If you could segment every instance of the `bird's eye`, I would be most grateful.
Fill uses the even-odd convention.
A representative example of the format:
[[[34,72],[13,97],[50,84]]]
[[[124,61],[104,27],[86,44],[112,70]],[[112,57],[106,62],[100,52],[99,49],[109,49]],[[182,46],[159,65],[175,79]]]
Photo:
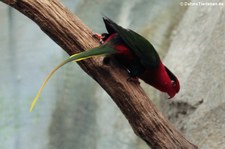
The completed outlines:
[[[174,88],[176,86],[176,82],[173,80],[172,79],[171,83]]]

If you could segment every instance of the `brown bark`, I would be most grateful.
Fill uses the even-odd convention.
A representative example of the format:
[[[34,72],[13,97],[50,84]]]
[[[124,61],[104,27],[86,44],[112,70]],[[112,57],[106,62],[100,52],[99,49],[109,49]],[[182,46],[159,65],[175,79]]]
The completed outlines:
[[[134,130],[135,134],[142,138],[150,147],[155,148],[198,148],[182,136],[180,132],[173,127],[161,114],[152,103],[138,84],[127,81],[128,76],[126,71],[118,67],[112,66],[106,66],[102,64],[102,58],[93,58],[78,63],[83,70],[87,73],[101,85],[113,99],[125,116]],[[43,31],[66,51],[69,55],[80,52],[98,45],[98,43],[92,36],[92,31],[86,26],[74,15],[69,11],[63,7],[61,3],[57,0],[1,0],[6,4],[10,5],[25,15],[38,24]]]

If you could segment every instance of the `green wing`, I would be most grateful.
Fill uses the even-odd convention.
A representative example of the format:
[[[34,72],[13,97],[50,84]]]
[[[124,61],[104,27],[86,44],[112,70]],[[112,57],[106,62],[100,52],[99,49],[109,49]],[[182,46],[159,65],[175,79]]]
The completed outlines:
[[[118,33],[124,42],[140,60],[141,64],[145,67],[152,68],[156,68],[158,65],[160,61],[159,55],[158,54],[150,42],[143,37],[137,33],[131,30],[124,29],[124,28],[118,25],[108,18],[104,17],[103,19],[107,30],[109,33],[110,34],[114,33]]]

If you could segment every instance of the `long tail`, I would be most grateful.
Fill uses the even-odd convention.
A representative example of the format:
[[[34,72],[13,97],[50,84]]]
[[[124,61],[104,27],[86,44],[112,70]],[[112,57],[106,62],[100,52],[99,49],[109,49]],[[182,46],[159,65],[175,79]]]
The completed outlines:
[[[79,61],[96,56],[106,54],[111,54],[116,53],[115,49],[114,49],[109,45],[106,44],[102,45],[98,47],[82,52],[77,54],[75,54],[71,56],[67,59],[61,63],[56,67],[52,70],[46,78],[38,92],[33,101],[30,107],[30,111],[31,113],[33,109],[44,88],[51,77],[58,69],[67,63],[72,62],[70,61],[75,61],[75,62]]]

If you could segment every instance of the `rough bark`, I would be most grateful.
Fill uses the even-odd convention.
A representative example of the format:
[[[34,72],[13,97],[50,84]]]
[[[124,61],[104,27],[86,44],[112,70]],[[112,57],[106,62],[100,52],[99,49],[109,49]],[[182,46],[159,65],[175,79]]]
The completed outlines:
[[[93,58],[78,63],[83,70],[87,73],[102,86],[112,98],[126,117],[133,129],[136,135],[142,138],[150,147],[155,148],[198,148],[183,137],[181,133],[172,126],[162,115],[156,108],[151,101],[146,95],[140,86],[140,85],[127,81],[128,76],[126,71],[116,66],[106,66],[102,64],[102,58]],[[11,6],[19,11],[38,24],[43,31],[66,51],[69,55],[80,52],[98,45],[98,43],[92,36],[92,31],[87,27],[74,15],[62,6],[62,4],[57,0],[2,0],[2,2]]]

